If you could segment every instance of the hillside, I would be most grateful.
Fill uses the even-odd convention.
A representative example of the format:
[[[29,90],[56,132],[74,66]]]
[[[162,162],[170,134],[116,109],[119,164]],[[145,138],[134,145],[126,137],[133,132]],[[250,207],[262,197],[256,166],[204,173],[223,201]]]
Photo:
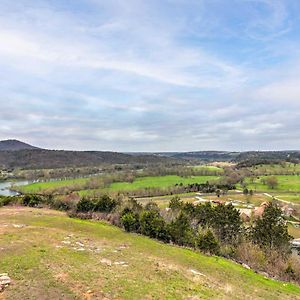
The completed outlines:
[[[191,299],[300,299],[300,288],[292,284],[279,282],[265,278],[239,265],[222,258],[204,256],[193,251],[160,243],[142,236],[126,233],[116,227],[100,222],[83,221],[69,218],[62,213],[44,209],[22,208],[0,208],[0,246],[1,252],[0,273],[7,272],[13,283],[1,294],[0,298],[5,300],[36,299]]]
[[[70,167],[93,166],[104,164],[142,164],[168,162],[174,162],[174,159],[165,157],[161,157],[153,155],[143,155],[135,156],[127,154],[114,152],[94,151],[74,151],[52,150],[34,149],[36,150],[3,151],[1,151],[0,158],[0,168],[16,168],[33,169],[56,168]]]
[[[28,144],[14,139],[9,139],[11,140],[6,140],[0,141],[0,151],[12,151],[23,150],[28,149],[26,150],[39,149],[36,147]]]
[[[230,161],[235,159],[240,153],[240,152],[217,151],[194,151],[192,152],[175,152],[157,153],[160,154],[158,155],[171,157],[179,159],[191,160],[212,161]]]

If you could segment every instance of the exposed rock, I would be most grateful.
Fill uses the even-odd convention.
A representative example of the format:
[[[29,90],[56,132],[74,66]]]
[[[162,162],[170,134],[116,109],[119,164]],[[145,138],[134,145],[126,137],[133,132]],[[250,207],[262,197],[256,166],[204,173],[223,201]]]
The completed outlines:
[[[113,263],[115,264],[113,265],[119,265],[124,267],[128,267],[128,264],[127,263],[123,261],[118,261],[120,262],[117,261]]]
[[[206,275],[198,271],[192,269],[190,270],[193,274],[206,277]]]
[[[103,264],[107,264],[105,265],[111,266],[112,265],[112,261],[108,259],[104,258],[99,261]]]
[[[247,269],[251,269],[250,266],[244,263],[243,262],[242,266]]]
[[[24,224],[13,224],[11,225],[15,228],[22,228],[28,226]]]
[[[3,273],[1,274],[0,275],[0,292],[4,290],[4,288],[8,286],[11,282],[11,280],[7,273]]]

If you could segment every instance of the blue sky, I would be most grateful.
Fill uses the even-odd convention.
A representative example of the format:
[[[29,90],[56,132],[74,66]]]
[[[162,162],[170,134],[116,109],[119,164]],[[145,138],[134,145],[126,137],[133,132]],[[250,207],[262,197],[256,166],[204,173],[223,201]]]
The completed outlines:
[[[0,139],[17,138],[38,146],[55,149],[132,151],[244,150],[299,149],[300,115],[300,13],[300,2],[296,0],[151,0],[145,1],[139,0],[0,0]]]

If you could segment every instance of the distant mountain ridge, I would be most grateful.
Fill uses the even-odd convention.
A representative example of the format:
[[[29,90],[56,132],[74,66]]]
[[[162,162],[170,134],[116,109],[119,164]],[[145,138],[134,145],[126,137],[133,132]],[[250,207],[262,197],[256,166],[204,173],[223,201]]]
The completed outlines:
[[[39,149],[39,148],[26,143],[20,141],[15,139],[10,139],[6,140],[0,141],[0,151],[13,151],[24,150],[28,150]]]
[[[181,164],[187,161],[194,163],[202,162],[225,161],[236,163],[240,166],[249,166],[262,163],[268,163],[284,161],[296,162],[300,163],[300,151],[248,151],[242,152],[220,151],[203,151],[181,152],[133,152],[127,153],[107,151],[78,151],[50,150],[42,149],[17,140],[0,141],[0,168],[48,169],[55,168],[74,167],[97,166],[105,164],[134,164],[138,165],[159,164]]]

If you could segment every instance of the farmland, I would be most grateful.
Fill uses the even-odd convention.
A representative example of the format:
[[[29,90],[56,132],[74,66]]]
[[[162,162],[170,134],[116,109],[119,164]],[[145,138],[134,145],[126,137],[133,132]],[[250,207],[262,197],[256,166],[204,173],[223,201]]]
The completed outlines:
[[[100,222],[83,221],[69,218],[62,213],[44,209],[22,208],[0,208],[0,247],[1,251],[0,270],[9,274],[13,282],[2,294],[2,298],[7,300],[32,299],[146,299],[239,299],[243,298],[260,299],[300,299],[300,288],[292,284],[280,282],[265,278],[237,264],[220,257],[211,257],[178,247],[159,243],[146,237],[126,233],[116,227]]]
[[[128,190],[132,191],[145,188],[159,188],[163,189],[180,184],[184,185],[194,183],[204,183],[208,181],[213,181],[218,179],[218,176],[199,176],[183,177],[172,175],[167,176],[155,176],[141,177],[137,178],[132,182],[119,182],[113,183],[108,187],[102,189],[102,192],[107,193],[119,191],[124,191]],[[85,183],[90,179],[86,178],[78,178],[80,179],[69,180],[53,181],[37,183],[33,183],[22,187],[19,189],[24,193],[40,193],[48,189],[53,189],[57,188],[66,187],[73,185]],[[82,195],[86,195],[95,192],[95,190],[86,189],[88,190],[81,190],[80,193]]]
[[[274,176],[276,177],[278,181],[278,185],[277,185],[273,188],[263,183],[262,184],[262,179],[267,178],[267,176],[262,176],[258,178],[255,178],[253,184],[248,181],[246,181],[248,189],[252,189],[255,191],[263,191],[272,192],[276,191],[276,192],[280,191],[289,192],[295,192],[299,191],[300,187],[300,176],[296,175],[277,175],[279,176]]]

